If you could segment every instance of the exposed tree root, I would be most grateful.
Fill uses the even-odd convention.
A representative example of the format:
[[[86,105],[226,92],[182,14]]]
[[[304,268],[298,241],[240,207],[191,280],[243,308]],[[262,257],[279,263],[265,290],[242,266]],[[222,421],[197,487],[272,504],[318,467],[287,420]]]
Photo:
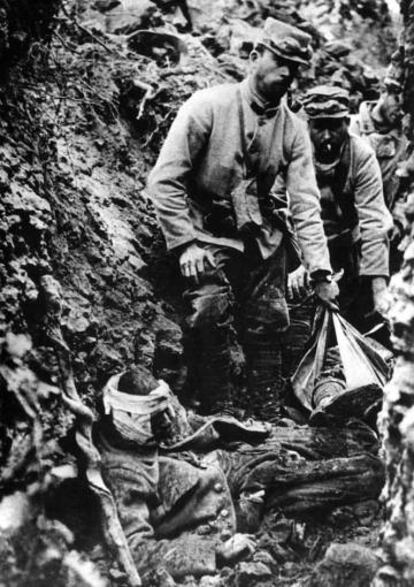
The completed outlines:
[[[54,347],[59,367],[63,400],[67,406],[76,417],[76,440],[81,453],[79,459],[80,469],[85,475],[91,490],[99,497],[102,513],[102,522],[105,538],[108,545],[117,556],[118,561],[126,574],[128,582],[131,587],[138,587],[142,584],[134,563],[124,534],[118,518],[116,506],[112,495],[102,479],[100,468],[100,456],[92,441],[92,426],[94,419],[93,413],[82,402],[77,391],[72,369],[70,351],[63,338],[60,322],[61,314],[61,296],[58,282],[51,275],[45,275],[41,281],[41,294],[46,307],[45,318],[45,333],[49,343]]]

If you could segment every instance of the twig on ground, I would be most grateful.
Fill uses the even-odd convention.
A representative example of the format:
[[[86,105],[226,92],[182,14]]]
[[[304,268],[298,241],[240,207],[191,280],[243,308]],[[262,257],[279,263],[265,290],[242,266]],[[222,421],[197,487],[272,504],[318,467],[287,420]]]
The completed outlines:
[[[88,28],[83,25],[82,25],[75,20],[75,24],[79,27],[78,28],[87,34],[97,43],[101,46],[107,51],[112,54],[117,54],[118,52],[113,49],[109,47],[102,41],[91,32]]]
[[[108,52],[112,54],[120,55],[118,51],[110,47],[100,39],[91,31],[85,26],[81,24],[75,16],[72,16],[64,5],[62,5],[62,10],[66,17],[70,19],[77,27],[91,37],[95,42],[101,46]]]
[[[140,120],[143,115],[145,106],[147,101],[151,99],[155,96],[154,89],[150,84],[141,81],[137,79],[133,79],[133,85],[138,88],[145,90],[145,93],[141,101],[136,118],[136,120]]]

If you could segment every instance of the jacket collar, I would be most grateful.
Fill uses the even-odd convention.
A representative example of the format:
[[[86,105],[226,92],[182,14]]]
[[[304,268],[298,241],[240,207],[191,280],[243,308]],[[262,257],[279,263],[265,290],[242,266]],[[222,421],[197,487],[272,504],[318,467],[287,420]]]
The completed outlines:
[[[274,103],[270,103],[264,100],[255,90],[251,76],[250,76],[241,82],[240,86],[242,95],[244,99],[249,105],[252,110],[259,116],[263,116],[267,118],[272,118],[276,115],[280,108],[280,103],[276,105]]]

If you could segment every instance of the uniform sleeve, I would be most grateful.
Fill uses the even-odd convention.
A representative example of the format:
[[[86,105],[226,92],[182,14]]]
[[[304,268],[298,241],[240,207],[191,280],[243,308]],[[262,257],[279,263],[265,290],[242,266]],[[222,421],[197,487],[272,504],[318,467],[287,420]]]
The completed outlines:
[[[296,134],[292,148],[292,156],[286,172],[286,187],[289,194],[293,222],[306,269],[311,274],[320,270],[331,272],[328,247],[321,218],[320,193],[317,185],[313,163],[310,139],[305,128],[302,123]]]
[[[387,277],[389,273],[389,253],[388,232],[392,227],[392,217],[385,205],[380,168],[373,151],[369,149],[364,151],[356,160],[355,181],[355,204],[358,214],[362,248],[360,272],[360,276],[382,276]]]
[[[181,107],[165,141],[156,164],[149,176],[148,183],[148,191],[153,201],[169,251],[195,240],[195,230],[190,215],[187,198],[189,177],[193,168],[195,160],[208,141],[212,122],[212,114],[210,105],[196,94]]]

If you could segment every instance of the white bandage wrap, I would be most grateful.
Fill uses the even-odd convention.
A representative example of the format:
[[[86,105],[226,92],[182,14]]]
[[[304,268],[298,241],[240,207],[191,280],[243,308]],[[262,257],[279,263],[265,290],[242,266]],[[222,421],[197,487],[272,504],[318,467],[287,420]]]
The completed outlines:
[[[105,386],[103,390],[103,401],[106,416],[114,410],[119,410],[136,415],[152,415],[163,411],[167,409],[170,402],[170,389],[167,383],[162,380],[158,380],[159,386],[145,396],[132,395],[118,391],[118,384],[123,372],[110,378]]]

